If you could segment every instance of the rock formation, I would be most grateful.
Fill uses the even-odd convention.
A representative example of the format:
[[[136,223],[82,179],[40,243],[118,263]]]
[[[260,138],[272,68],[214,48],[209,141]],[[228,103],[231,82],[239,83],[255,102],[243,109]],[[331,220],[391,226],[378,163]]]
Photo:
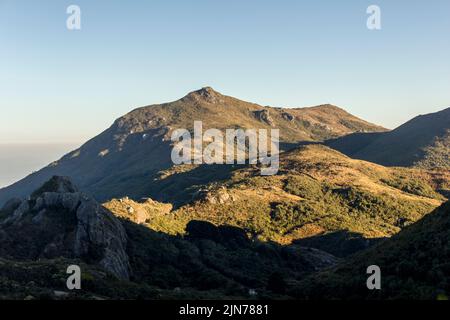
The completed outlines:
[[[3,236],[2,242],[10,245],[10,255],[31,259],[64,257],[71,258],[79,258],[91,263],[95,263],[121,279],[128,279],[130,275],[130,269],[128,256],[126,252],[127,238],[125,230],[120,222],[116,217],[93,199],[82,193],[78,192],[76,188],[68,178],[55,176],[33,193],[30,199],[22,201],[19,205],[17,200],[9,201],[2,211],[7,212],[15,208],[0,224],[0,230]],[[16,244],[20,239],[24,245],[29,242],[30,246]]]

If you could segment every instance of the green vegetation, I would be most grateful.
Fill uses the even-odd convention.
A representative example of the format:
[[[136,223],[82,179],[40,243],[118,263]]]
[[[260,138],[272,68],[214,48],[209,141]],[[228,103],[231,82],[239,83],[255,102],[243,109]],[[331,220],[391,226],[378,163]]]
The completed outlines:
[[[450,248],[450,239],[448,231],[450,227],[450,203],[448,202],[415,224],[402,231],[397,235],[380,243],[367,251],[358,254],[332,269],[312,276],[296,284],[295,288],[291,288],[290,294],[302,299],[427,299],[434,300],[450,296]],[[382,290],[366,290],[366,268],[371,265],[377,265],[381,268],[382,276]]]
[[[0,258],[0,300],[10,299],[19,300],[58,300],[63,299],[80,300],[91,299],[95,300],[112,299],[157,299],[162,292],[155,287],[151,287],[146,285],[120,281],[105,272],[100,268],[79,260],[63,258],[51,259],[41,259],[37,261],[25,260],[19,261]],[[82,285],[82,290],[68,291],[66,285],[68,275],[66,272],[68,265],[79,265],[82,271],[81,279]],[[167,297],[170,297],[171,292],[167,292]]]
[[[439,168],[450,169],[450,129],[447,129],[447,132],[441,137],[436,137],[432,144],[424,148],[424,154],[423,158],[419,161],[414,164],[419,167],[428,169]]]
[[[387,168],[360,161],[350,159],[335,151],[319,145],[310,145],[282,155],[280,173],[275,176],[260,176],[256,166],[199,166],[172,172],[163,179],[166,190],[175,190],[174,194],[180,194],[178,205],[171,210],[160,210],[155,203],[132,203],[135,216],[142,210],[148,213],[144,225],[153,230],[173,235],[184,235],[186,225],[193,220],[203,220],[219,225],[233,225],[245,230],[262,241],[272,241],[282,244],[297,242],[320,249],[341,257],[351,254],[373,243],[376,239],[392,236],[408,225],[418,220],[438,206],[445,198],[436,192],[448,179],[446,175],[437,177],[432,173],[415,169]],[[127,218],[127,209],[131,204],[126,201],[111,201],[104,205],[121,217]],[[336,240],[334,247],[326,244],[330,237]]]
[[[319,201],[324,198],[324,194],[323,189],[321,183],[314,179],[306,175],[292,175],[287,178],[285,183],[284,190],[289,193],[293,194],[302,198],[312,200]]]
[[[288,237],[305,226],[314,226],[325,233],[327,232],[346,231],[359,234],[363,237],[370,237],[390,235],[395,233],[405,226],[417,220],[424,215],[429,212],[430,207],[425,204],[401,201],[388,195],[378,196],[352,187],[346,188],[329,188],[331,187],[305,189],[304,184],[300,190],[302,197],[309,200],[301,200],[295,203],[275,203],[271,212],[271,220],[267,223],[266,228],[270,232],[262,232],[267,238],[275,238],[271,232]],[[342,252],[336,243],[332,246],[324,246],[316,241],[315,247],[329,252],[339,257],[352,252]]]
[[[427,183],[419,179],[413,175],[408,175],[400,174],[394,176],[390,179],[381,179],[381,183],[382,182],[390,186],[408,193],[420,196],[437,199],[444,199],[444,197],[437,192]]]

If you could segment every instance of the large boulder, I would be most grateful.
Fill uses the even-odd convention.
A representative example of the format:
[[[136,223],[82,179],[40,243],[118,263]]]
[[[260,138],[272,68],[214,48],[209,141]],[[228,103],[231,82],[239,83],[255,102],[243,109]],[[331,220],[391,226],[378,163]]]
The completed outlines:
[[[72,258],[80,258],[89,263],[97,264],[121,279],[129,279],[130,273],[129,259],[126,251],[127,243],[127,234],[120,221],[109,211],[90,197],[78,191],[68,178],[62,177],[54,177],[36,191],[29,200],[22,201],[12,213],[0,223],[0,230],[4,247],[0,249],[0,255],[4,254],[19,258],[34,259],[63,257]]]
[[[173,204],[164,203],[152,200],[151,198],[141,199],[144,201],[137,202],[127,197],[119,199],[114,199],[108,202],[103,204],[107,209],[114,213],[115,216],[120,218],[129,220],[137,224],[144,224],[152,220],[152,219],[170,214],[173,208]]]

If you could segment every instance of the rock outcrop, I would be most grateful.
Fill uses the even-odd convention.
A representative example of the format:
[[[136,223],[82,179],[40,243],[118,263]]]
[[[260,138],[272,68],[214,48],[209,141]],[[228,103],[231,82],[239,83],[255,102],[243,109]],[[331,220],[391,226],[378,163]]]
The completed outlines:
[[[82,257],[89,254],[92,246],[102,249],[103,251],[99,264],[106,269],[120,278],[125,279],[129,279],[129,260],[126,251],[127,235],[121,223],[107,210],[92,199],[86,199],[80,202],[77,212],[77,228],[74,245],[74,251],[76,256]]]
[[[68,177],[54,176],[46,182],[39,188],[31,194],[31,198],[36,198],[46,192],[63,193],[74,193],[78,192],[78,189],[72,182]]]
[[[264,122],[271,126],[275,123],[270,115],[268,110],[264,109],[265,110],[259,110],[254,112],[254,115],[259,121]]]
[[[212,204],[224,204],[233,202],[237,200],[235,195],[230,193],[226,188],[222,187],[216,190],[202,189],[201,189],[194,193],[193,196],[193,200],[198,200],[206,202]]]
[[[290,122],[294,121],[295,117],[294,119],[294,116],[287,112],[283,112],[282,114],[282,118],[286,120],[286,121],[290,121]]]
[[[62,257],[83,259],[88,263],[95,263],[121,279],[128,279],[130,275],[129,259],[126,251],[127,241],[127,234],[120,221],[109,211],[90,197],[78,191],[68,178],[60,177],[54,177],[32,194],[31,198],[20,203],[16,201],[7,204],[7,209],[16,207],[14,211],[2,221],[0,221],[1,241],[5,244],[11,244],[8,254],[22,258],[33,259]],[[0,253],[7,249],[3,248]]]
[[[18,198],[13,198],[6,202],[4,206],[2,207],[1,211],[7,214],[13,213],[20,205],[22,202],[22,200]]]
[[[107,209],[114,213],[115,216],[120,218],[129,220],[137,224],[143,224],[150,221],[156,217],[164,216],[170,214],[173,208],[172,204],[155,201],[149,198],[145,199],[141,202],[137,202],[126,197],[119,199],[114,199],[108,202],[103,204]]]

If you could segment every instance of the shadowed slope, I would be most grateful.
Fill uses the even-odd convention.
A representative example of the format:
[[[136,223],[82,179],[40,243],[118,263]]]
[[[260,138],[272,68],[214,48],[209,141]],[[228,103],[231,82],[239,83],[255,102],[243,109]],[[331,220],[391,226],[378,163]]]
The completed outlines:
[[[435,113],[419,116],[413,119],[394,130],[389,132],[368,134],[359,133],[353,134],[333,140],[327,141],[327,145],[340,151],[352,157],[369,161],[389,166],[411,166],[415,165],[426,168],[441,168],[450,169],[450,108]]]
[[[299,298],[322,299],[448,299],[450,292],[450,270],[449,266],[450,256],[450,239],[449,235],[450,225],[450,203],[447,202],[418,222],[402,231],[397,235],[355,256],[347,261],[328,271],[315,275],[296,285],[298,288],[291,290],[293,294]],[[381,290],[368,290],[366,286],[367,275],[366,270],[369,265],[378,265],[381,270]]]

